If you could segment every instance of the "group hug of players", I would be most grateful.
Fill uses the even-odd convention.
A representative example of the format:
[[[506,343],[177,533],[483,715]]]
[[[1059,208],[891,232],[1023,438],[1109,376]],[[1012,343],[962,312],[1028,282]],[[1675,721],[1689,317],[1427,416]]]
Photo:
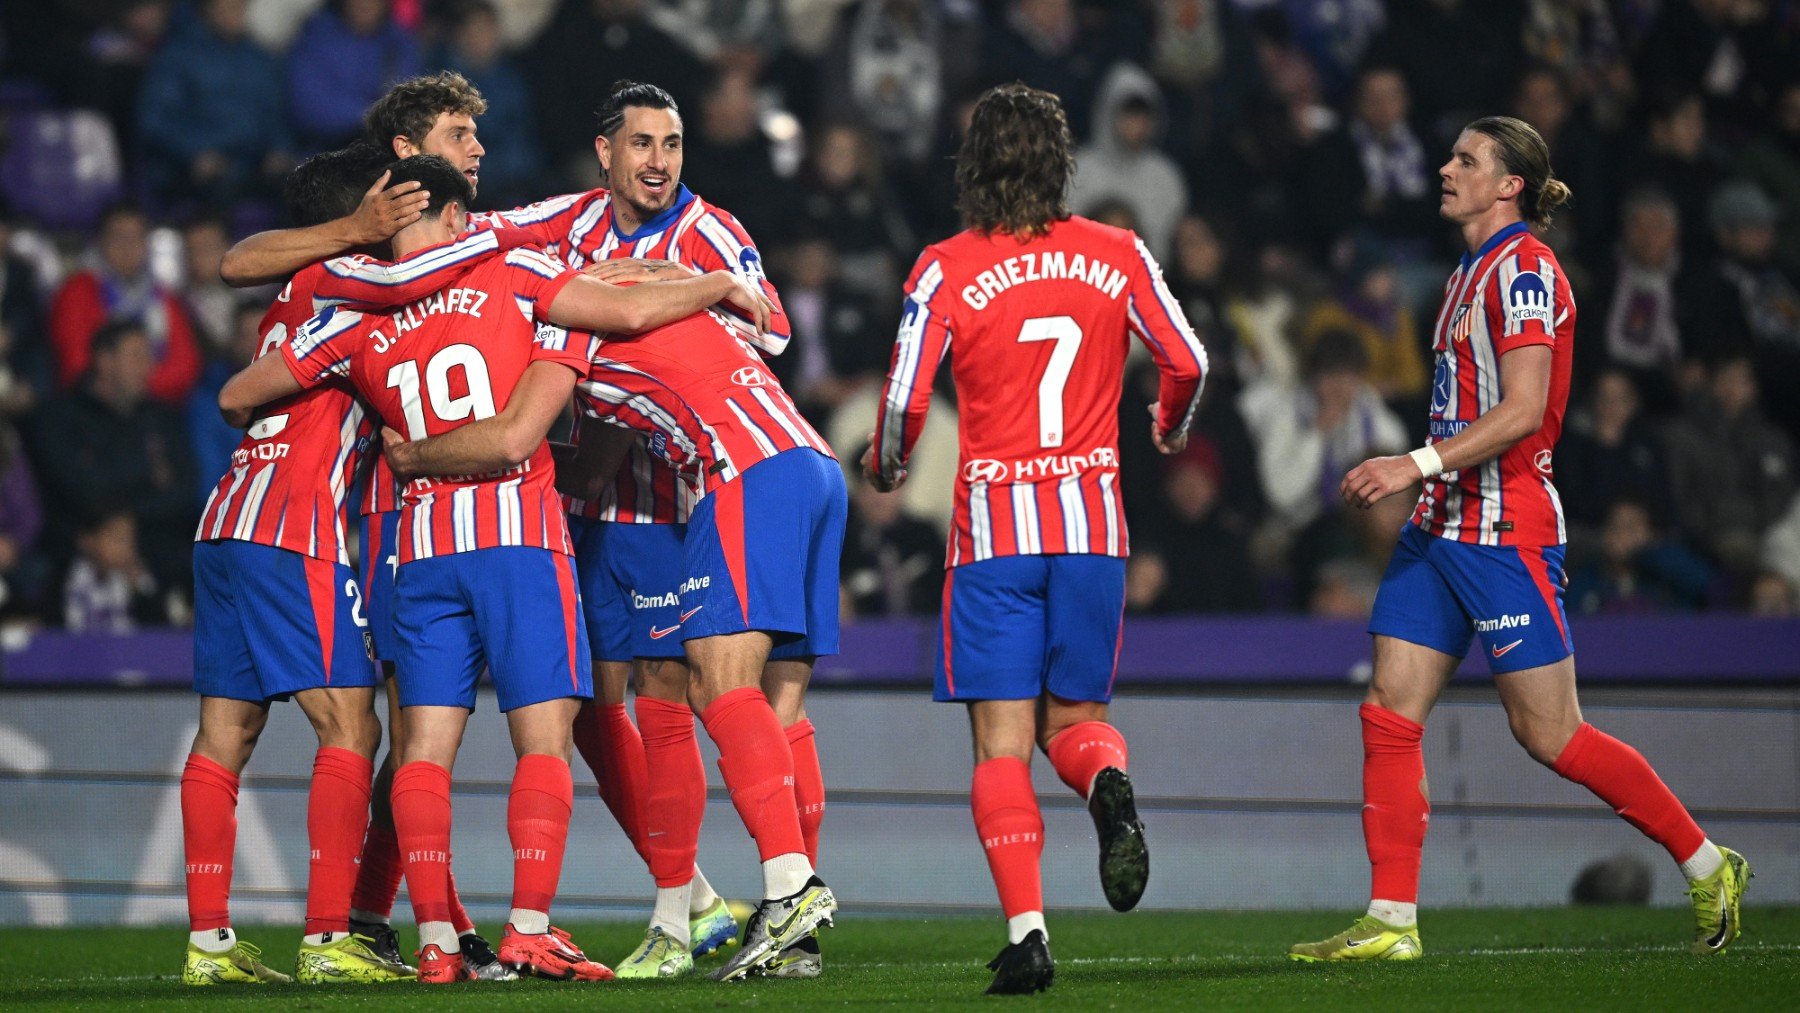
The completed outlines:
[[[606,186],[508,212],[472,214],[484,102],[457,74],[403,81],[367,112],[367,139],[300,165],[286,188],[299,227],[250,237],[227,257],[227,281],[287,284],[263,321],[260,354],[221,390],[220,410],[248,432],[205,508],[195,545],[198,732],[181,781],[190,931],[183,980],[193,984],[287,981],[232,931],[228,907],[238,782],[273,700],[293,697],[319,734],[307,815],[310,859],[305,932],[293,977],[305,983],[685,976],[698,957],[738,944],[712,977],[817,977],[837,900],[816,871],[825,789],[804,696],[815,658],[837,652],[838,569],[846,507],[842,467],[764,365],[788,343],[787,321],[743,227],[681,185],[681,113],[661,88],[624,81],[600,111],[596,153]],[[935,698],[968,706],[974,742],[972,813],[1008,925],[989,992],[1038,992],[1053,980],[1039,869],[1044,829],[1028,766],[1038,748],[1087,804],[1099,837],[1101,887],[1114,909],[1135,907],[1150,873],[1122,735],[1107,719],[1122,623],[1127,535],[1117,479],[1117,407],[1129,341],[1143,341],[1162,374],[1151,437],[1164,454],[1182,450],[1203,385],[1207,356],[1136,236],[1067,213],[1073,146],[1056,96],[1013,84],[983,96],[956,168],[965,232],[925,250],[906,283],[904,315],[863,475],[884,491],[899,485],[950,344],[962,439]],[[1492,640],[1501,696],[1526,747],[1667,846],[1693,881],[1701,948],[1720,950],[1734,938],[1747,864],[1709,842],[1638,754],[1580,721],[1560,594],[1560,512],[1538,451],[1554,444],[1565,402],[1575,309],[1564,278],[1524,225],[1555,208],[1544,142],[1517,120],[1472,123],[1446,167],[1446,216],[1473,239],[1438,326],[1432,442],[1411,455],[1367,461],[1345,480],[1344,496],[1360,506],[1426,481],[1375,610],[1376,676],[1364,709],[1366,833],[1375,874],[1371,911],[1338,937],[1293,949],[1297,959],[1400,959],[1421,954],[1414,906],[1425,820],[1421,722],[1476,630]],[[550,923],[573,808],[572,746],[656,882],[654,913],[641,945],[610,970]],[[458,900],[451,870],[451,770],[485,670],[518,756],[506,813],[514,866],[512,909],[497,948],[480,936]],[[721,776],[762,860],[763,896],[743,928],[694,864],[706,790],[694,716],[717,745]],[[421,937],[415,967],[404,959],[388,919],[404,875]],[[380,769],[375,693],[386,686],[390,744]],[[361,574],[349,566],[350,502],[360,505]],[[546,439],[573,404],[571,442]]]

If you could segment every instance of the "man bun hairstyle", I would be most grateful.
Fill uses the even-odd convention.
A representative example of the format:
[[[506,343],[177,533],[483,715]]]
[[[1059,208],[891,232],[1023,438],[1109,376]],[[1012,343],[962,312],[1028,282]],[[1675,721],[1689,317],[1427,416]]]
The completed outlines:
[[[299,226],[312,226],[350,215],[357,209],[363,195],[393,158],[388,151],[366,140],[359,140],[345,148],[312,156],[303,161],[288,175],[283,188],[283,201],[290,217]]]
[[[454,202],[468,210],[474,195],[473,187],[466,175],[441,156],[431,155],[419,155],[393,162],[386,167],[390,175],[387,186],[416,181],[430,194],[423,218],[437,218],[449,203]]]
[[[986,233],[1006,232],[1023,240],[1048,231],[1051,223],[1069,218],[1067,195],[1075,167],[1073,140],[1058,96],[1017,82],[989,89],[977,102],[968,133],[957,156],[958,209],[968,226]]]
[[[622,127],[628,107],[667,109],[679,117],[681,112],[674,98],[664,89],[652,84],[624,79],[614,82],[608,97],[597,112],[599,134],[610,138]]]
[[[453,71],[442,71],[435,74],[412,78],[396,84],[380,99],[370,106],[364,115],[366,138],[391,154],[393,137],[404,136],[416,147],[420,147],[442,113],[458,113],[478,118],[488,110],[487,102],[477,88],[464,76]]]
[[[1518,202],[1521,218],[1532,225],[1541,228],[1549,227],[1555,212],[1571,200],[1572,192],[1567,185],[1553,176],[1547,144],[1535,128],[1521,119],[1508,116],[1490,116],[1469,123],[1465,130],[1483,134],[1493,141],[1499,159],[1507,174],[1520,176],[1524,183]]]

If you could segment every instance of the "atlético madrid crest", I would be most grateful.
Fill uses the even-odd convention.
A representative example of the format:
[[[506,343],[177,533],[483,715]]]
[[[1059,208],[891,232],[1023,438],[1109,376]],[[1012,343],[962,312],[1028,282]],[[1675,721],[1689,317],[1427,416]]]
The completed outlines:
[[[1470,317],[1471,303],[1463,303],[1458,306],[1452,318],[1449,329],[1451,341],[1467,341],[1472,328],[1472,318]]]

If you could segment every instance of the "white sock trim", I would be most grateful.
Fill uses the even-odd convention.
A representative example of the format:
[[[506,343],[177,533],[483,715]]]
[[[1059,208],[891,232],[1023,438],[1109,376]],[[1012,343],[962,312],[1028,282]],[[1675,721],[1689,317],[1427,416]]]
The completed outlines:
[[[528,909],[512,908],[508,921],[517,932],[529,935],[545,934],[549,929],[549,920],[547,912]]]
[[[1715,873],[1724,861],[1723,854],[1709,838],[1704,840],[1692,856],[1679,863],[1682,873],[1690,882],[1708,877]]]
[[[684,947],[688,946],[691,940],[689,926],[691,884],[678,887],[657,889],[652,919],[650,924],[651,928],[661,928],[668,937]]]
[[[426,946],[436,944],[444,954],[460,953],[460,941],[452,923],[447,921],[427,921],[419,924],[420,947],[422,951]]]
[[[713,888],[697,865],[689,885],[691,889],[689,914],[694,915],[704,914],[720,899],[720,895]]]
[[[814,873],[813,867],[805,854],[797,852],[777,856],[762,863],[765,888],[765,898],[772,900],[787,897],[801,890]]]
[[[1371,900],[1367,912],[1369,916],[1395,928],[1404,928],[1417,926],[1417,902],[1403,902],[1384,900]]]
[[[1007,927],[1009,944],[1021,943],[1031,931],[1043,931],[1047,940],[1048,934],[1044,916],[1041,911],[1028,911],[1007,919]]]
[[[234,930],[229,927],[219,929],[212,929],[190,932],[190,944],[204,952],[211,954],[221,954],[229,951],[236,945],[237,941]]]

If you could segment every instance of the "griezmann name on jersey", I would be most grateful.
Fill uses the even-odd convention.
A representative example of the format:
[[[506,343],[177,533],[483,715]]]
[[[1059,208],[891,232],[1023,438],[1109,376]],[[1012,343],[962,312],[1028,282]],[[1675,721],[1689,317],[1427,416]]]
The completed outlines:
[[[952,373],[958,396],[960,457],[948,567],[1009,555],[1084,553],[1126,556],[1128,542],[1118,482],[1118,406],[1130,336],[1145,342],[1161,373],[1158,426],[1166,433],[1185,430],[1197,405],[1206,367],[1206,354],[1164,283],[1157,262],[1132,232],[1076,217],[1053,223],[1047,234],[1024,241],[1007,234],[969,230],[924,250],[906,283],[903,319],[881,402],[874,446],[875,465],[888,477],[899,475],[922,429],[936,372],[954,342]]]

